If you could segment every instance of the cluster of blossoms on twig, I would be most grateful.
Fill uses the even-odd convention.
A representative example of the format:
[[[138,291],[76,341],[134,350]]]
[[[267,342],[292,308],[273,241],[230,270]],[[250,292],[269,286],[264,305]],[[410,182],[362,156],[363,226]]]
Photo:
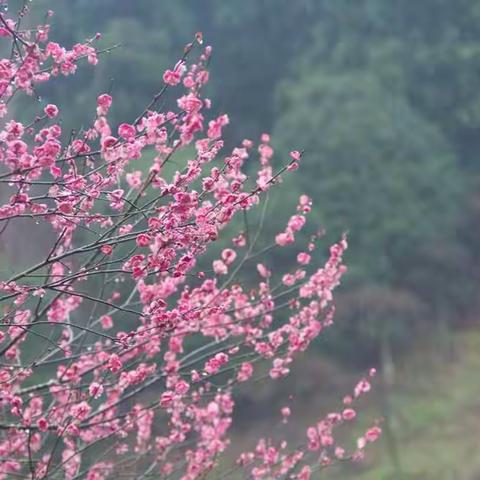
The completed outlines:
[[[297,354],[302,353],[333,319],[332,293],[346,269],[341,260],[347,245],[345,237],[331,247],[329,258],[320,269],[310,267],[317,237],[298,255],[294,270],[278,273],[255,261],[269,249],[282,248],[294,243],[311,209],[311,201],[305,194],[299,199],[296,212],[268,249],[258,250],[259,227],[255,234],[240,232],[208,269],[201,269],[202,257],[238,212],[247,212],[262,202],[271,187],[302,161],[300,152],[291,152],[284,166],[274,170],[269,135],[263,134],[259,146],[248,140],[224,156],[222,130],[229,122],[227,115],[206,119],[211,101],[201,95],[207,81],[211,46],[204,47],[200,33],[185,49],[181,61],[163,74],[163,87],[135,120],[113,127],[108,118],[113,99],[106,93],[98,96],[96,113],[89,127],[67,137],[57,119],[69,109],[50,104],[29,124],[15,120],[9,109],[17,95],[35,95],[37,86],[57,76],[74,74],[81,59],[97,64],[96,37],[69,50],[49,40],[49,25],[23,30],[19,21],[0,16],[2,42],[11,42],[11,57],[0,60],[0,114],[4,121],[0,135],[0,178],[2,193],[8,191],[8,200],[0,208],[0,233],[15,227],[17,220],[48,222],[56,235],[39,263],[0,281],[0,478],[83,478],[99,480],[125,472],[132,478],[144,478],[155,473],[164,478],[197,479],[217,466],[219,456],[228,446],[236,385],[254,378],[261,360],[268,362],[270,379],[286,377]],[[380,432],[378,425],[367,431],[350,454],[333,439],[333,428],[356,417],[350,406],[342,412],[328,415],[308,431],[306,446],[290,449],[285,442],[278,448],[261,439],[254,452],[244,452],[237,464],[249,478],[309,478],[312,470],[328,465],[336,459],[360,458],[367,443],[375,440]],[[169,179],[164,174],[164,166],[182,149],[192,158]],[[158,103],[172,89],[182,90],[174,110],[158,111]],[[246,160],[257,155],[259,159],[259,174],[252,182],[243,171]],[[259,279],[255,287],[239,285],[238,274],[252,267]],[[153,158],[146,174],[135,164],[147,154]],[[355,398],[371,388],[367,378],[355,389]],[[193,53],[199,51],[196,61],[189,61]]]

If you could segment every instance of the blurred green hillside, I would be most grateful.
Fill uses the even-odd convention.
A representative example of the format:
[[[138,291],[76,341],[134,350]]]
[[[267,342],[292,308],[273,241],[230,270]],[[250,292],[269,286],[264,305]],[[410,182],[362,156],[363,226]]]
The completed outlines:
[[[58,103],[66,136],[91,120],[97,95],[108,91],[113,95],[112,123],[135,119],[162,84],[162,72],[176,63],[184,46],[199,30],[214,49],[208,93],[213,103],[212,114],[229,113],[225,153],[245,138],[258,139],[263,132],[271,132],[277,152],[276,167],[282,165],[292,148],[305,151],[299,171],[271,194],[265,229],[265,246],[283,227],[301,192],[314,198],[313,227],[327,229],[322,251],[345,231],[349,231],[348,274],[337,296],[337,323],[317,345],[316,354],[305,361],[315,370],[316,362],[328,362],[330,374],[347,383],[371,365],[377,365],[391,386],[388,403],[395,446],[384,440],[365,471],[343,472],[336,478],[475,479],[480,478],[480,414],[479,405],[480,323],[477,317],[480,288],[480,3],[475,0],[422,0],[418,1],[370,0],[178,0],[174,1],[136,0],[37,0],[31,3],[34,21],[41,22],[47,8],[55,11],[51,37],[69,45],[101,32],[100,48],[117,47],[101,57],[98,67],[84,66],[76,76],[39,89],[39,110],[47,103]],[[290,253],[281,251],[268,254],[262,262],[268,265],[293,263]],[[18,261],[14,241],[11,250],[0,244],[0,261],[7,266]],[[292,384],[302,401],[325,392]],[[31,114],[20,101],[15,107],[19,118]],[[256,412],[263,414],[254,397],[244,397]],[[175,159],[166,169],[171,172],[186,159]],[[373,412],[386,406],[374,401],[368,408]],[[9,9],[16,10],[19,3],[11,0]],[[166,99],[165,108],[176,99],[172,96]],[[145,158],[136,166],[147,169]]]

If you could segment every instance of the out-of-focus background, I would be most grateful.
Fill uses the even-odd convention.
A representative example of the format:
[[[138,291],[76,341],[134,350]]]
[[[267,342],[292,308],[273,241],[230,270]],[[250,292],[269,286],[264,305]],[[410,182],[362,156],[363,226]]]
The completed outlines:
[[[313,224],[327,230],[323,247],[349,230],[348,275],[337,293],[337,320],[287,379],[241,391],[231,458],[241,448],[251,448],[258,434],[285,435],[301,440],[307,425],[341,403],[341,398],[370,366],[377,365],[380,373],[374,394],[361,406],[367,415],[385,417],[383,437],[363,464],[322,472],[322,478],[365,479],[480,480],[480,94],[480,3],[476,0],[244,0],[240,1],[212,0],[35,0],[31,7],[38,22],[47,9],[55,10],[51,37],[69,45],[102,32],[101,46],[121,45],[101,58],[98,67],[85,66],[78,75],[43,90],[40,102],[53,102],[64,108],[62,118],[66,130],[80,127],[93,116],[96,96],[107,91],[114,95],[113,119],[131,122],[141,111],[161,85],[162,71],[173,66],[196,31],[203,31],[206,43],[214,45],[209,92],[215,113],[228,113],[227,142],[231,147],[245,138],[257,140],[262,132],[271,132],[279,166],[292,148],[306,150],[300,170],[270,203],[265,235],[281,231],[301,192],[314,199]],[[23,248],[19,238],[0,249],[1,259],[14,264]],[[293,415],[288,426],[279,428],[279,412],[290,396]],[[287,264],[291,259],[273,255],[265,261]]]

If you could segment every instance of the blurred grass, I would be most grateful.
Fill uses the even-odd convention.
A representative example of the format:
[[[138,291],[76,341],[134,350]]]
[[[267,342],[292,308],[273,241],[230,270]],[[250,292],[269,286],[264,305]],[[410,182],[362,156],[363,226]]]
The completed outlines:
[[[447,354],[438,348],[438,343],[433,340],[421,342],[399,368],[395,384],[390,394],[391,412],[390,421],[394,439],[397,445],[399,469],[395,467],[386,439],[382,439],[369,453],[363,466],[353,471],[342,468],[341,478],[363,480],[377,479],[384,480],[480,480],[480,331],[470,330],[453,335],[453,351]],[[380,410],[382,402],[376,395],[367,409],[372,413]],[[324,473],[323,478],[338,478],[339,472]]]
[[[391,444],[386,435],[375,445],[368,450],[365,460],[357,464],[350,463],[325,470],[311,477],[332,480],[480,480],[480,329],[471,329],[452,334],[452,350],[445,349],[437,338],[419,339],[412,348],[412,353],[398,362],[395,380],[389,395],[389,421],[397,453],[397,462],[392,456]],[[336,383],[345,385],[345,389],[327,385],[316,389],[314,396],[311,391],[297,399],[300,408],[293,408],[293,417],[285,432],[278,432],[278,410],[274,407],[269,418],[248,420],[248,412],[243,421],[242,430],[234,433],[232,444],[240,443],[243,449],[252,449],[260,436],[294,439],[291,446],[304,437],[306,425],[313,423],[331,408],[338,408],[340,396],[352,387],[352,372],[337,372]],[[385,401],[378,384],[373,393],[359,409],[359,421],[356,427],[346,429],[344,437],[349,445],[361,434],[372,419],[383,416]],[[254,408],[262,408],[260,403],[276,402],[277,393],[273,388],[268,401],[263,394]],[[316,362],[315,356],[306,356],[301,362]],[[239,452],[229,452],[230,464]],[[239,473],[228,478],[240,478],[243,474]],[[303,364],[300,369],[305,373]],[[295,380],[291,386],[295,388]]]

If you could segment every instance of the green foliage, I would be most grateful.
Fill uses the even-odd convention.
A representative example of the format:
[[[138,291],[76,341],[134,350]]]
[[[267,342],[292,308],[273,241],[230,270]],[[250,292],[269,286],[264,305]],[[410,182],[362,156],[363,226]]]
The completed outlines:
[[[375,74],[387,90],[400,92],[420,112],[441,128],[443,132],[455,147],[462,160],[471,162],[478,151],[479,144],[476,132],[480,125],[480,99],[478,89],[478,80],[480,72],[480,45],[478,41],[480,9],[478,3],[470,0],[455,2],[428,0],[421,2],[387,2],[380,0],[361,0],[357,2],[324,0],[325,12],[321,20],[317,22],[313,30],[314,41],[301,60],[305,66],[326,62],[328,69],[337,73],[365,69]]]
[[[411,256],[421,243],[431,242],[450,231],[456,207],[461,178],[455,166],[455,159],[448,145],[437,128],[418,114],[400,95],[385,91],[378,80],[368,72],[336,75],[319,70],[309,72],[282,85],[279,102],[281,114],[275,128],[275,137],[283,149],[301,146],[306,151],[298,181],[300,188],[312,194],[317,201],[316,209],[324,225],[337,237],[347,229],[350,233],[352,255],[361,279],[394,281],[396,264]]]

